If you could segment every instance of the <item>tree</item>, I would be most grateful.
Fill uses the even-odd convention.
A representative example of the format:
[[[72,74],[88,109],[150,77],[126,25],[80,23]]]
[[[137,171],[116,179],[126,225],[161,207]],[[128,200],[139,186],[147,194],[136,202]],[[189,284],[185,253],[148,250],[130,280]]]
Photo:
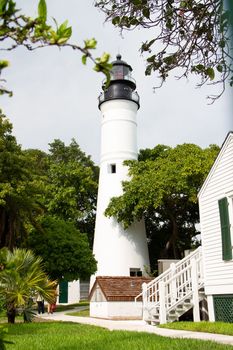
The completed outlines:
[[[48,24],[47,19],[47,8],[45,0],[39,0],[38,7],[38,16],[34,18],[29,17],[22,13],[17,7],[16,1],[10,0],[0,0],[0,24],[1,28],[0,35],[0,41],[5,43],[4,50],[13,50],[20,46],[23,46],[29,50],[35,50],[39,48],[51,46],[66,47],[82,54],[82,61],[85,65],[88,58],[94,65],[94,69],[95,71],[104,73],[108,81],[110,78],[109,70],[111,66],[109,63],[110,54],[105,53],[100,57],[94,57],[92,53],[96,47],[97,41],[93,38],[84,40],[84,45],[80,46],[69,41],[72,35],[72,27],[68,26],[68,21],[64,21],[60,26],[54,18],[54,27]],[[0,94],[6,94],[12,95],[12,92],[2,85],[0,88]],[[4,60],[0,60],[0,72],[9,65],[8,61]],[[4,83],[4,79],[0,79],[0,83]]]
[[[62,141],[56,140],[50,144],[50,154],[37,150],[22,150],[12,133],[12,126],[6,117],[0,113],[0,247],[6,247],[10,248],[22,246],[27,237],[29,231],[31,227],[38,227],[38,217],[47,213],[73,223],[79,231],[87,234],[91,245],[93,238],[98,180],[98,167],[94,165],[92,160],[82,152],[75,140],[71,141],[70,145],[66,146]]]
[[[1,269],[0,270],[0,296],[3,298],[8,318],[8,323],[14,323],[18,308],[22,308],[24,310],[28,308],[30,304],[30,300],[34,297],[36,293],[40,293],[43,298],[49,302],[52,300],[54,293],[54,289],[57,282],[49,280],[46,274],[43,270],[42,259],[35,256],[30,250],[20,249],[14,249],[12,252],[4,248],[0,250]]]
[[[192,73],[197,74],[200,78],[200,86],[207,83],[220,84],[222,89],[220,93],[216,95],[209,96],[213,101],[217,98],[221,96],[225,89],[226,83],[233,85],[233,75],[231,38],[232,34],[229,29],[230,17],[230,12],[224,8],[224,0],[218,0],[132,0],[96,0],[95,5],[105,13],[107,21],[111,21],[113,25],[121,29],[131,30],[140,27],[152,30],[146,35],[151,38],[143,43],[140,49],[141,53],[146,53],[147,57],[147,64],[145,74],[150,75],[155,72],[159,74],[160,87],[175,68],[182,68],[176,72],[179,78],[184,77],[188,77]]]
[[[73,224],[60,219],[49,216],[44,216],[40,222],[40,230],[36,229],[32,229],[29,235],[27,244],[35,253],[43,258],[45,270],[51,278],[60,280],[64,279],[70,281],[81,278],[85,279],[96,272],[96,262],[89,246],[86,234],[83,234],[78,231]]]
[[[12,133],[12,126],[8,119],[0,111],[0,247],[7,247],[11,249],[21,243],[26,233],[26,227],[28,222],[34,222],[37,214],[41,212],[41,206],[39,202],[39,198],[41,194],[41,183],[33,177],[34,168],[31,167],[30,159],[26,155],[21,149]]]
[[[49,167],[47,173],[47,181],[45,201],[45,205],[48,211],[51,215],[59,217],[67,221],[74,223],[79,231],[87,233],[89,238],[91,247],[92,245],[96,208],[98,181],[98,175],[99,169],[94,164],[90,157],[85,155],[81,150],[74,138],[69,145],[65,146],[64,142],[55,139],[50,145]]]
[[[138,161],[126,161],[125,164],[129,166],[129,175],[132,180],[123,182],[123,194],[119,197],[112,198],[108,207],[105,212],[107,216],[113,216],[126,228],[135,220],[139,220],[144,216],[145,218],[150,248],[154,246],[156,241],[156,252],[150,249],[151,259],[166,258],[181,258],[184,249],[188,249],[192,245],[193,239],[198,233],[196,226],[199,220],[198,213],[197,194],[219,150],[218,146],[210,146],[209,148],[203,149],[193,144],[183,144],[173,148],[163,145],[159,145],[151,150],[144,150],[140,152]]]

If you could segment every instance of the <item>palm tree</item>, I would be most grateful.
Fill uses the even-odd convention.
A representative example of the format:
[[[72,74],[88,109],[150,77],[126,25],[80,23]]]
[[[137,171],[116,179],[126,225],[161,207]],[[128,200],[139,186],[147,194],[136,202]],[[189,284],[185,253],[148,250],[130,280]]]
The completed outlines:
[[[43,269],[42,260],[41,258],[34,255],[32,251],[23,249],[16,248],[12,252],[6,248],[0,249],[0,298],[4,300],[4,305],[7,311],[8,323],[14,323],[16,314],[18,309],[27,310],[30,305],[32,299],[38,292],[48,303],[52,300],[54,293],[54,288],[56,287],[57,281],[50,281]]]

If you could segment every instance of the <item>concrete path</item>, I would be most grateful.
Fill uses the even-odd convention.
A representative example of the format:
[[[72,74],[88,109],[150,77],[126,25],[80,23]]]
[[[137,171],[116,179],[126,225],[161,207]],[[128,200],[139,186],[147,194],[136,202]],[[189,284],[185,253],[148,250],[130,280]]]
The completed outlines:
[[[176,330],[172,330],[149,325],[145,322],[140,320],[138,321],[117,321],[100,319],[88,317],[84,317],[70,316],[65,314],[69,312],[78,311],[77,310],[73,310],[62,312],[56,312],[50,316],[46,313],[42,315],[36,315],[39,317],[44,319],[48,319],[56,321],[61,321],[72,322],[97,326],[109,329],[110,330],[116,330],[137,331],[142,332],[153,333],[162,336],[170,337],[175,338],[185,338],[205,340],[215,341],[215,342],[233,345],[233,336],[222,335],[218,334],[207,333],[187,331]]]

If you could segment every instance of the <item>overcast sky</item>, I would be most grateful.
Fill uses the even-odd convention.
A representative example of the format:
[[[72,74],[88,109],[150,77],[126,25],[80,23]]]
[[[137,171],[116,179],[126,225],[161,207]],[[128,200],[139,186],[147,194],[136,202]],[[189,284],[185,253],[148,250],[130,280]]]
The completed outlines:
[[[47,48],[29,53],[24,47],[11,52],[1,52],[3,58],[9,59],[11,64],[10,68],[6,69],[3,76],[7,81],[7,87],[13,90],[14,95],[11,99],[5,96],[1,97],[1,105],[14,127],[13,131],[19,143],[25,148],[49,149],[47,144],[58,138],[68,144],[74,137],[82,149],[98,164],[100,148],[100,115],[97,99],[101,89],[101,83],[104,77],[92,70],[91,65],[83,66],[81,62],[81,55],[68,49]],[[153,31],[138,30],[126,33],[121,37],[118,30],[113,28],[111,24],[104,24],[104,15],[95,8],[92,0],[47,0],[48,12],[48,17],[55,17],[60,23],[67,19],[73,28],[73,41],[81,45],[83,40],[95,37],[98,42],[96,56],[100,55],[105,51],[111,54],[113,60],[119,51],[123,60],[127,61],[133,67],[133,75],[137,83],[137,90],[141,99],[141,107],[138,113],[138,148],[153,147],[160,143],[174,146],[185,142],[194,143],[204,147],[214,143],[221,145],[228,131],[233,129],[233,120],[228,91],[220,100],[211,105],[207,104],[206,96],[216,91],[210,86],[200,89],[195,88],[195,80],[177,80],[171,77],[164,87],[153,92],[153,87],[156,83],[154,77],[144,77],[145,59],[138,53],[141,42],[153,36]],[[25,14],[36,16],[37,0],[18,0],[17,5],[24,10]]]

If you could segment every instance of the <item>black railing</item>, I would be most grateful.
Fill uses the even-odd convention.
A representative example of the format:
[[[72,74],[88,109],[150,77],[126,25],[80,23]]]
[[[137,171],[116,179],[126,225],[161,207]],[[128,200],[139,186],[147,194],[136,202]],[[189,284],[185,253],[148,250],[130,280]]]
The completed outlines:
[[[116,93],[112,93],[108,91],[106,92],[102,92],[98,98],[99,102],[99,105],[106,101],[110,100],[119,99],[123,99],[130,100],[136,102],[139,106],[140,99],[138,93],[133,91],[128,92],[128,91],[121,90]]]

